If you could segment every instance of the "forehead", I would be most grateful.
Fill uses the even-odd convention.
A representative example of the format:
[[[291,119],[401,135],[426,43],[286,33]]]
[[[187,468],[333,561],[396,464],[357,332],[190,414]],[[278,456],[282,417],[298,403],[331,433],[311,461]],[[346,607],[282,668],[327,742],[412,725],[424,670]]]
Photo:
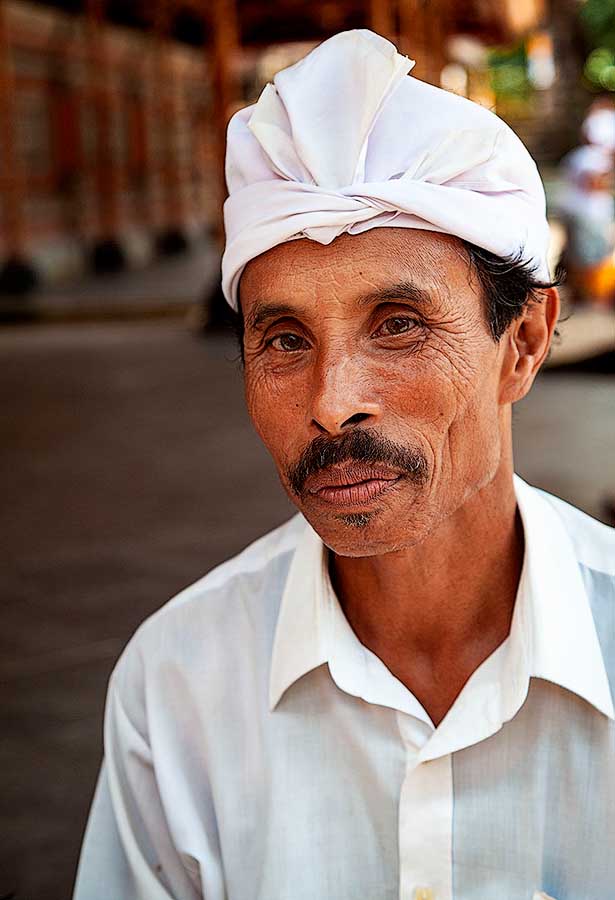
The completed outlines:
[[[343,234],[328,245],[305,239],[290,241],[273,248],[246,264],[240,283],[240,299],[244,315],[252,304],[264,299],[289,301],[293,298],[310,299],[351,299],[363,293],[401,282],[411,283],[440,296],[463,292],[472,294],[479,292],[471,276],[469,260],[459,238],[430,231],[389,227],[372,229],[357,235]]]

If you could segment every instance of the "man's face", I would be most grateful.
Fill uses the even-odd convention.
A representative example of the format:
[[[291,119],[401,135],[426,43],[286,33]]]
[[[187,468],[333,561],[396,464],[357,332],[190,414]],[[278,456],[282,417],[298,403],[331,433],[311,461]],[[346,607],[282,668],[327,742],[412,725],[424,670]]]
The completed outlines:
[[[327,545],[339,555],[366,556],[398,550],[420,542],[496,474],[509,427],[500,397],[501,344],[495,343],[488,330],[481,295],[460,242],[456,238],[420,230],[376,228],[355,236],[343,235],[327,247],[305,239],[282,244],[250,262],[241,279],[241,302],[244,319],[245,383],[248,408],[256,428],[274,460],[286,491]]]

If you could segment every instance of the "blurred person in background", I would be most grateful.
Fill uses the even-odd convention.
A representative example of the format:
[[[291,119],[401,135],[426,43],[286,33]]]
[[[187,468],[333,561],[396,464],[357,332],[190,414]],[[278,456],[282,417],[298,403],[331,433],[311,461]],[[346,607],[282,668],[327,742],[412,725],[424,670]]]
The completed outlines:
[[[566,230],[566,242],[563,261],[567,272],[567,280],[575,302],[600,307],[611,307],[615,299],[615,204],[613,194],[613,150],[598,143],[588,143],[571,151],[563,160],[561,165],[565,180],[565,187],[561,198],[559,211]],[[591,118],[606,116],[610,119],[609,110],[601,110],[590,115],[586,121],[587,132],[599,137],[599,126],[588,124]]]
[[[615,154],[615,106],[611,96],[600,96],[595,99],[590,106],[581,127],[581,131],[584,142],[590,145],[600,147],[612,155]]]

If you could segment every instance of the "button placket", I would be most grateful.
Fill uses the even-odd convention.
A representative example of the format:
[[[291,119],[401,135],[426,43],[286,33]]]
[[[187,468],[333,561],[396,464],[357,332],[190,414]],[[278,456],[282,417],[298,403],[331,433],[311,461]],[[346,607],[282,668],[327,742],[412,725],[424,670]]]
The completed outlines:
[[[398,723],[406,751],[407,765],[401,789],[399,809],[399,826],[400,900],[452,900],[452,821],[453,807],[452,762],[450,754],[424,762],[419,762],[419,750],[412,741],[412,724],[407,717],[398,714]]]

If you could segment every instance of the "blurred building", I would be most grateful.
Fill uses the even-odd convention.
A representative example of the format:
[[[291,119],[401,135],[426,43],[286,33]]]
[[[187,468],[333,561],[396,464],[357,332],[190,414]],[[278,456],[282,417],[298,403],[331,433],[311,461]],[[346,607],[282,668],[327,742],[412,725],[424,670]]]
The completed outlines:
[[[537,25],[543,12],[540,0],[506,0],[496,5],[490,0],[277,0],[208,0],[62,0],[40,3],[5,0],[0,6],[0,290],[11,293],[25,291],[37,281],[58,282],[89,270],[107,271],[145,263],[156,254],[177,251],[206,231],[219,234],[223,185],[221,179],[225,123],[235,108],[255,98],[276,70],[300,57],[315,43],[342,29],[367,26],[389,37],[417,60],[414,75],[489,103],[489,86],[472,61],[488,45],[509,40]]]

